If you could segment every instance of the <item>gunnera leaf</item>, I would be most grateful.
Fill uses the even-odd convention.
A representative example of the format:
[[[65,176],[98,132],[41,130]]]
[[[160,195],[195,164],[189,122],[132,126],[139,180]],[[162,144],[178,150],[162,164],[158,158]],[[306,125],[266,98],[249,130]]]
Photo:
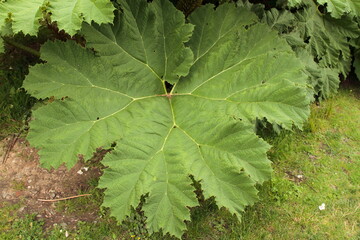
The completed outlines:
[[[292,8],[294,7],[298,7],[304,4],[303,0],[277,0],[277,5],[280,6],[284,6],[284,5]]]
[[[48,1],[40,0],[27,1],[25,0],[9,0],[2,3],[0,1],[0,28],[2,28],[6,23],[7,18],[12,21],[12,28],[15,34],[16,33],[21,31],[25,34],[36,35],[39,27],[40,27],[40,20],[43,16],[43,8],[46,8],[46,2]]]
[[[5,50],[5,42],[4,38],[8,36],[12,36],[13,35],[12,26],[11,28],[11,23],[7,21],[6,22],[4,26],[0,28],[0,53],[3,53]]]
[[[360,30],[357,23],[353,19],[348,16],[344,16],[340,19],[335,19],[327,15],[320,14],[315,4],[311,1],[306,1],[309,7],[301,11],[295,13],[298,22],[297,26],[301,36],[303,39],[308,41],[310,45],[310,51],[321,67],[329,67],[336,70],[345,76],[349,73],[351,64],[352,55],[350,51],[350,46],[349,39],[358,37],[360,33]]]
[[[285,10],[280,11],[274,8],[271,9],[267,11],[265,11],[262,20],[264,22],[268,25],[273,29],[275,29],[281,34],[283,34],[288,33],[292,31],[296,23],[296,20],[294,14],[289,11]]]
[[[340,79],[336,70],[326,67],[322,67],[317,64],[313,59],[313,58],[307,50],[300,48],[296,49],[296,54],[301,61],[302,61],[305,66],[305,72],[309,77],[309,84],[313,87],[315,96],[316,95],[319,101],[321,100],[329,98],[335,94],[336,94],[340,83]]]
[[[317,0],[318,3],[322,5],[326,5],[327,11],[330,12],[332,17],[336,18],[340,18],[344,15],[359,16],[360,14],[360,1],[358,0]]]
[[[320,65],[314,61],[314,57],[309,49],[312,46],[308,43],[305,43],[303,38],[301,37],[297,27],[297,23],[295,19],[295,15],[289,11],[285,10],[278,10],[273,8],[263,14],[261,21],[267,24],[270,28],[278,31],[281,37],[285,39],[292,48],[298,58],[300,59],[304,66],[304,71],[309,77],[308,83],[312,87],[313,91],[309,91],[309,97],[316,95],[320,101],[330,97],[336,93],[340,82],[338,71],[329,67]]]
[[[50,10],[52,13],[51,17],[52,21],[56,21],[59,28],[64,30],[71,35],[74,35],[81,27],[82,22],[90,23],[93,21],[100,24],[103,23],[109,23],[113,21],[114,16],[113,11],[115,10],[112,4],[109,0],[99,0],[95,1],[91,0],[51,0]]]
[[[71,35],[73,35],[80,29],[82,22],[89,22],[94,21],[98,23],[108,23],[112,22],[114,16],[113,14],[114,8],[112,4],[109,0],[49,0],[34,0],[30,1],[22,0],[8,0],[5,2],[0,2],[0,29],[5,23],[5,19],[9,19],[12,23],[12,26],[14,33],[22,32],[25,34],[36,35],[40,26],[40,21],[44,21],[44,13],[51,13],[51,20],[57,22],[59,28],[64,30]]]
[[[83,32],[87,40],[87,46],[96,50],[96,54],[71,42],[49,42],[43,46],[40,57],[48,63],[33,67],[23,86],[35,97],[42,98],[53,96],[57,100],[34,111],[28,138],[31,144],[40,149],[41,163],[47,167],[56,167],[65,162],[70,168],[77,160],[77,154],[82,154],[88,159],[98,146],[107,148],[116,141],[116,148],[102,160],[107,167],[101,179],[99,187],[106,188],[103,206],[110,207],[112,215],[121,221],[138,205],[142,196],[147,196],[143,208],[147,220],[146,224],[150,232],[162,230],[178,237],[186,230],[185,220],[190,220],[189,208],[198,205],[190,176],[201,183],[205,198],[214,196],[219,207],[226,207],[230,212],[239,216],[246,206],[254,203],[257,198],[256,183],[261,183],[271,176],[271,165],[266,155],[269,145],[254,133],[255,118],[264,118],[285,128],[300,127],[309,114],[309,100],[304,86],[307,78],[302,71],[303,66],[283,39],[265,25],[258,23],[255,15],[244,8],[238,8],[231,4],[221,5],[215,10],[213,5],[206,5],[193,12],[186,24],[183,14],[167,0],[156,0],[150,3],[145,0],[123,0],[114,24],[104,25],[83,25]]]

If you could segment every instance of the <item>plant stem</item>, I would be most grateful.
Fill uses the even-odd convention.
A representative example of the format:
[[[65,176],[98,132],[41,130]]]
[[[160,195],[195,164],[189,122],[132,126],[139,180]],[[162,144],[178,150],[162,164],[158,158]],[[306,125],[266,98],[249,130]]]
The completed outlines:
[[[38,57],[40,57],[40,52],[33,49],[24,45],[7,38],[1,37],[4,41],[5,42],[8,44],[20,49],[24,51],[34,55]]]

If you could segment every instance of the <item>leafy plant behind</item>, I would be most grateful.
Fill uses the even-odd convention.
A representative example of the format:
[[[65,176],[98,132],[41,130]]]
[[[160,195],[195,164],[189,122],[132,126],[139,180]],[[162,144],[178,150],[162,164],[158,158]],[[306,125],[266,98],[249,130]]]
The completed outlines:
[[[331,67],[346,76],[349,72],[352,58],[350,51],[350,46],[349,39],[358,37],[360,33],[358,24],[350,16],[344,16],[340,19],[334,19],[327,15],[322,15],[317,11],[317,7],[313,2],[309,1],[309,6],[306,10],[297,12],[296,16],[298,23],[300,35],[305,39],[309,39],[309,49],[313,56],[315,56],[321,67]]]
[[[33,67],[23,86],[35,97],[42,98],[53,96],[58,100],[34,111],[28,139],[32,145],[40,149],[41,163],[46,167],[57,167],[64,163],[70,168],[76,163],[78,153],[89,159],[98,146],[107,148],[115,141],[117,146],[102,162],[109,167],[101,178],[100,187],[106,188],[104,206],[110,207],[113,215],[120,221],[130,214],[130,208],[138,206],[141,196],[147,196],[143,206],[149,230],[168,232],[180,238],[186,228],[184,221],[190,219],[189,207],[198,205],[190,176],[200,182],[206,198],[215,196],[217,204],[240,216],[245,206],[252,204],[257,200],[256,183],[261,183],[270,177],[271,167],[266,155],[269,145],[254,134],[254,122],[256,118],[263,118],[289,129],[294,125],[300,128],[309,114],[309,100],[305,86],[307,77],[302,71],[303,66],[283,39],[265,25],[259,23],[255,15],[243,8],[237,8],[231,4],[225,4],[214,10],[214,5],[206,5],[196,10],[186,23],[183,15],[168,0],[158,0],[148,3],[144,0],[123,0],[121,4],[122,11],[118,12],[114,24],[102,25],[84,25],[82,31],[87,40],[87,46],[96,50],[96,56],[91,52],[72,42],[48,42],[42,48],[40,57],[48,63]]]
[[[23,32],[24,34],[37,35],[39,28],[43,22],[50,20],[57,23],[58,28],[64,31],[73,36],[81,27],[82,22],[86,22],[90,23],[93,21],[99,23],[109,23],[113,21],[114,13],[113,15],[114,8],[112,4],[109,0],[99,0],[95,1],[89,0],[36,0],[29,1],[23,0],[8,0],[4,2],[0,1],[0,52],[3,52],[3,42],[1,36],[11,36],[19,32]]]
[[[333,18],[337,18],[338,19],[345,15],[349,15],[353,17],[355,16],[359,16],[360,14],[360,1],[356,0],[317,0],[312,2],[316,2],[320,5],[324,6],[331,15]],[[307,0],[277,0],[277,4],[281,6],[285,5],[292,8],[296,7],[300,7],[305,4],[306,4],[310,1]]]
[[[328,12],[330,12],[332,17],[336,18],[340,18],[345,15],[349,14],[351,16],[359,16],[360,14],[360,1],[356,0],[317,0],[318,3],[322,5],[326,5]]]
[[[358,79],[360,79],[360,54],[358,50],[357,55],[355,55],[354,65],[356,76],[357,74]]]
[[[266,23],[273,29],[278,31],[280,36],[285,38],[305,67],[304,71],[309,77],[308,83],[314,88],[314,93],[319,100],[328,98],[336,93],[340,82],[339,73],[346,77],[349,73],[353,56],[351,52],[351,46],[356,46],[353,42],[360,34],[359,25],[352,15],[344,15],[340,18],[336,19],[325,13],[321,13],[318,6],[311,0],[301,0],[301,7],[295,11],[286,9],[281,10],[274,8],[267,10],[260,4],[252,5],[248,1],[242,0],[238,4],[246,7],[258,15],[262,22]]]

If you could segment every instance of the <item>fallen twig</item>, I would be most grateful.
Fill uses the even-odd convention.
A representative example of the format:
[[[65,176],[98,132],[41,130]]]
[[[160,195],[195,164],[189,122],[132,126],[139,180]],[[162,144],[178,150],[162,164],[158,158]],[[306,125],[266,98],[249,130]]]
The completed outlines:
[[[53,202],[66,200],[85,196],[89,196],[92,194],[81,194],[83,195],[70,196],[70,197],[55,199],[38,199],[38,201],[47,202]]]
[[[7,146],[5,153],[3,157],[2,163],[4,164],[6,161],[10,153],[18,140],[20,136],[23,131],[23,129],[21,129],[17,134],[13,134]]]

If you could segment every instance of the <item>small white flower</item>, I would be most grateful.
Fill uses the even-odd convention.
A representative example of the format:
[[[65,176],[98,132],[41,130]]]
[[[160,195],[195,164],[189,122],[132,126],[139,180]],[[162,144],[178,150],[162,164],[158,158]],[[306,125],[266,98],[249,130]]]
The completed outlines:
[[[320,211],[325,210],[325,203],[323,203],[318,207]]]
[[[85,171],[88,171],[89,167],[82,167],[81,169]]]
[[[81,170],[77,171],[77,174],[82,175],[83,173],[84,172],[80,169]]]
[[[61,234],[63,231],[62,229],[59,230]]]
[[[65,236],[66,238],[69,237],[69,234],[67,230],[65,233]]]

